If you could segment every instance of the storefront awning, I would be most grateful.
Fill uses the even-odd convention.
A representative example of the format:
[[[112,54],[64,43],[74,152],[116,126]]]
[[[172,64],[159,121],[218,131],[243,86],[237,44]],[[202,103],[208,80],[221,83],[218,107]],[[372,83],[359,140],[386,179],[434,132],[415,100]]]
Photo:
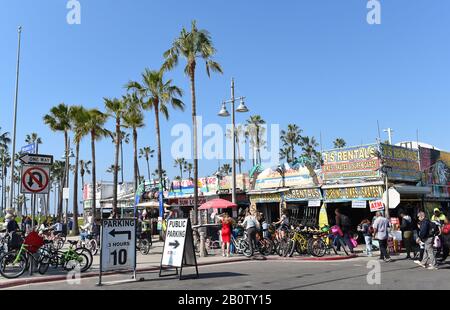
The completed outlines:
[[[290,190],[290,188],[282,188],[278,189],[272,189],[258,190],[254,190],[248,191],[247,195],[262,195],[273,194],[282,193],[286,192]]]
[[[431,187],[423,186],[419,186],[401,185],[394,185],[394,188],[402,195],[426,195],[431,193],[432,192],[432,188]]]

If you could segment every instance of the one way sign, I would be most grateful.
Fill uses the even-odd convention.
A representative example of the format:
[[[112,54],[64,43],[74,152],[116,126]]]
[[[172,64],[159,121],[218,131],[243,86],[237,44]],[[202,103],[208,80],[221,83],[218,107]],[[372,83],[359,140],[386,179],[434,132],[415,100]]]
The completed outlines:
[[[132,270],[135,268],[136,250],[136,224],[135,219],[110,219],[102,221],[101,259],[101,271],[103,272],[119,270]]]

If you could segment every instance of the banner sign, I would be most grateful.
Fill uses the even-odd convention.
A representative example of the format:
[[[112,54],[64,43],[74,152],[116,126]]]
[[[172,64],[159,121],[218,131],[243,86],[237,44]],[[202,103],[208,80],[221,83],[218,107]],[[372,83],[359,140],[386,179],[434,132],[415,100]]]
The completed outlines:
[[[255,203],[266,203],[277,202],[281,202],[281,196],[279,193],[276,193],[272,194],[261,194],[251,195],[250,197],[250,201],[252,204]]]
[[[432,198],[450,198],[450,153],[445,152],[433,149],[425,148],[420,148],[421,166],[424,172],[423,179],[424,184],[431,185],[432,187],[432,193],[427,195],[427,197]]]
[[[325,201],[330,202],[339,201],[362,200],[368,200],[381,199],[383,192],[383,186],[361,186],[359,187],[352,187],[340,188],[324,189],[324,197]]]
[[[322,195],[320,189],[318,188],[312,188],[310,189],[293,189],[288,192],[284,195],[286,201],[297,201],[320,200],[322,199]]]
[[[383,211],[385,207],[384,206],[383,202],[380,200],[375,200],[377,201],[372,201],[368,204],[370,204],[370,211],[372,212]]]
[[[322,171],[324,180],[352,179],[357,178],[375,178],[380,177],[380,172],[379,170],[381,162],[377,155],[378,149],[378,145],[376,144],[347,148],[331,150],[322,153],[323,162]]]
[[[352,203],[352,208],[355,209],[366,209],[367,205],[367,201],[365,200],[353,200]]]
[[[419,181],[421,178],[420,166],[419,161],[419,154],[417,150],[391,145],[384,144],[380,144],[380,148],[383,161],[383,165],[393,168],[387,171],[389,180],[406,181],[411,181],[409,182]]]

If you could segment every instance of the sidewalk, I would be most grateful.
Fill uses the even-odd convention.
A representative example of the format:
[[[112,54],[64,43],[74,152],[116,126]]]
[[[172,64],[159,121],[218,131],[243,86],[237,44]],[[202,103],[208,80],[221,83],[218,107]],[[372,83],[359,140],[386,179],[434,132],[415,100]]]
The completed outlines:
[[[276,255],[272,255],[267,257],[263,257],[259,256],[254,258],[247,258],[241,255],[237,255],[230,257],[222,257],[220,248],[213,251],[212,255],[205,257],[201,257],[197,256],[197,262],[199,266],[218,264],[223,264],[236,262],[268,260],[299,261],[324,261],[343,260],[355,258],[357,256],[329,256],[321,258],[317,258],[306,256],[296,256],[292,258],[283,258]],[[35,272],[31,277],[28,271],[21,277],[17,279],[7,279],[0,277],[0,289],[35,283],[41,283],[67,280],[67,273],[59,267],[58,269],[50,267],[47,273],[43,276]],[[143,255],[137,252],[137,272],[159,271],[162,252],[164,243],[159,241],[154,242],[149,255]],[[88,278],[97,277],[99,273],[99,268],[100,254],[94,256],[92,268],[87,272],[81,274],[81,278]],[[108,272],[103,275],[119,274],[131,274],[131,272]]]

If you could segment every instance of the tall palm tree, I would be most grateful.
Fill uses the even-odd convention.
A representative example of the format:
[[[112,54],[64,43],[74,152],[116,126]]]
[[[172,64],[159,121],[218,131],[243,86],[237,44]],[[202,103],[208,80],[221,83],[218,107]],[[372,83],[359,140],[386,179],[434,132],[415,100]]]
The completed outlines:
[[[191,180],[191,176],[193,168],[193,164],[191,163],[186,162],[185,166],[184,167],[184,172],[187,172],[189,177],[189,180]]]
[[[178,167],[180,171],[180,176],[182,180],[183,178],[183,169],[186,164],[187,164],[187,160],[186,162],[185,158],[178,158],[176,159],[175,159],[174,163],[174,167]]]
[[[58,196],[58,199],[55,199],[55,204],[57,200],[59,202],[62,196],[62,193],[61,186],[63,182],[65,166],[65,162],[63,161],[55,160],[53,164],[51,165],[50,169],[50,173],[52,180],[52,182],[55,186],[55,195],[57,192]],[[53,211],[57,212],[58,207],[54,206],[57,208]],[[58,191],[56,191],[56,187],[58,187]]]
[[[79,153],[80,145],[82,138],[88,134],[88,130],[86,129],[85,124],[88,119],[88,111],[84,107],[80,106],[70,106],[71,127],[74,134],[75,150],[74,181],[73,179],[73,217],[74,225],[72,231],[73,235],[79,235],[78,215],[79,211],[78,208],[79,204],[78,197],[78,183],[79,159]]]
[[[144,127],[144,116],[142,112],[141,106],[141,102],[136,93],[126,95],[128,96],[123,97],[126,104],[126,112],[123,116],[123,121],[126,128],[132,129],[133,145],[133,168],[134,176],[133,180],[134,184],[134,191],[136,192],[138,184],[139,176],[138,153],[137,146],[137,142],[138,138],[137,129]],[[122,174],[123,176],[123,169]],[[122,165],[123,168],[123,162]]]
[[[119,161],[120,147],[122,139],[121,122],[126,110],[125,101],[115,98],[114,99],[104,98],[105,107],[108,113],[108,116],[113,118],[115,121],[115,135],[113,135],[114,140],[115,144],[115,158],[113,180],[114,185],[113,190],[113,200],[112,207],[114,216],[118,214],[118,199],[117,201],[118,193],[118,181]]]
[[[286,159],[287,162],[290,163],[294,161],[295,160],[291,157],[292,153],[291,148],[290,146],[286,146],[280,149],[280,159]]]
[[[291,153],[287,160],[289,164],[290,163],[295,160],[295,156],[296,152],[295,147],[300,145],[301,140],[301,136],[302,130],[295,124],[288,124],[288,126],[287,131],[283,130],[282,129],[280,138],[283,143],[284,147],[288,147]]]
[[[219,73],[223,73],[221,65],[212,59],[216,53],[211,36],[207,30],[197,28],[196,21],[192,21],[190,32],[183,27],[179,35],[172,44],[171,48],[164,53],[165,62],[163,66],[164,70],[172,70],[178,63],[180,56],[186,60],[186,65],[184,71],[189,77],[191,89],[192,107],[193,140],[194,150],[194,224],[197,224],[198,192],[198,161],[197,138],[197,113],[196,96],[195,79],[197,60],[203,60],[206,64],[206,72],[209,78],[211,71]]]
[[[38,153],[39,153],[39,144],[41,144],[43,143],[41,138],[37,135],[39,134],[32,132],[34,133],[28,134],[26,136],[25,142],[29,144],[34,144],[35,146],[35,152]]]
[[[71,129],[70,114],[70,110],[68,106],[62,103],[50,109],[50,113],[45,115],[43,119],[45,124],[49,126],[52,131],[64,133],[65,149],[65,162],[68,163],[69,161],[69,151],[68,134]],[[58,219],[60,222],[63,211],[63,203],[62,190],[67,184],[68,176],[69,172],[67,168],[64,171],[64,175],[62,179],[62,183],[60,189],[61,194],[59,198],[58,209],[57,213]]]
[[[121,169],[120,166],[111,165],[107,168],[106,172],[109,173],[114,174],[116,169],[116,166],[118,171],[122,170]]]
[[[82,188],[84,189],[85,182],[84,181],[84,175],[87,174],[91,174],[90,168],[92,164],[92,163],[89,159],[88,161],[82,160],[80,160],[79,162],[80,170],[80,174],[82,182]]]
[[[120,163],[121,161],[120,166],[123,167],[123,143],[128,144],[130,141],[130,134],[124,131],[121,131],[120,134]],[[123,169],[119,172],[121,172],[121,184],[125,183],[124,182],[124,178]],[[112,135],[112,138],[114,144],[116,140],[116,134],[115,131]],[[124,116],[127,111],[125,110],[124,114],[122,116],[122,121]]]
[[[262,136],[265,130],[263,126],[263,125],[267,123],[264,121],[260,115],[252,115],[247,121],[247,136],[251,136],[250,137],[253,142],[254,146],[256,149],[256,163],[254,164],[261,164],[261,147],[264,145],[265,141],[264,142]]]
[[[162,113],[166,120],[169,119],[169,105],[176,109],[184,110],[184,103],[176,97],[182,97],[182,90],[173,84],[171,79],[164,81],[164,71],[162,70],[157,71],[146,69],[142,76],[142,83],[132,81],[127,84],[127,89],[135,91],[140,95],[142,103],[144,109],[153,110],[155,114],[155,127],[157,139],[158,159],[158,171],[163,172],[162,163],[162,156],[159,113]],[[162,180],[162,175],[159,175],[159,179]]]
[[[161,184],[165,190],[166,187],[165,180],[167,178],[167,174],[166,170],[162,170],[160,173],[160,170],[157,169],[151,174],[155,177],[159,177],[161,179],[158,179],[159,184]]]
[[[91,138],[91,143],[92,165],[92,192],[93,196],[92,203],[92,210],[94,218],[96,215],[96,161],[95,142],[109,135],[109,133],[104,127],[107,120],[107,115],[96,109],[88,110],[88,117],[85,124],[87,132],[88,131]]]
[[[153,153],[154,155],[155,150],[151,149],[151,147],[144,147],[139,150],[139,158],[145,158],[147,165],[148,174],[149,182],[151,179],[151,175],[150,170],[149,159],[154,157]]]
[[[316,173],[315,174],[315,169],[321,165],[321,154],[315,149],[320,145],[316,141],[314,137],[303,136],[301,139],[301,145],[303,153],[302,155],[305,159],[305,165],[309,172],[311,177],[313,178],[314,184],[318,185],[319,183],[318,177]]]
[[[346,142],[345,140],[341,138],[337,138],[333,143],[334,144],[334,148],[344,148],[346,146]]]

